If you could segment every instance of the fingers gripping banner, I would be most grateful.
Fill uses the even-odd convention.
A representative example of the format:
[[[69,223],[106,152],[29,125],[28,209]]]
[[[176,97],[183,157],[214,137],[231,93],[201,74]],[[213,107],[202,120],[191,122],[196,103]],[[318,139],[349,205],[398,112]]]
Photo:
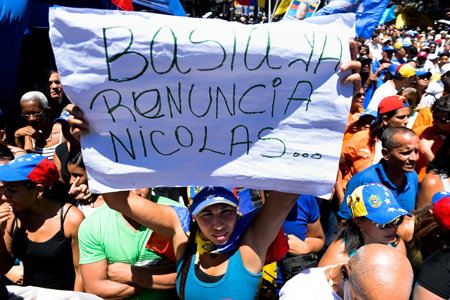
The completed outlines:
[[[62,8],[53,8],[50,12],[50,36],[63,87],[70,100],[81,108],[90,126],[90,134],[82,137],[82,147],[91,192],[97,193],[145,187],[203,185],[240,186],[263,189],[304,193],[319,196],[330,193],[335,181],[343,134],[348,116],[352,86],[340,83],[351,71],[341,72],[339,66],[350,59],[348,39],[354,35],[354,16],[350,14],[312,18],[308,21],[265,24],[252,26],[218,20],[182,18],[144,13]]]

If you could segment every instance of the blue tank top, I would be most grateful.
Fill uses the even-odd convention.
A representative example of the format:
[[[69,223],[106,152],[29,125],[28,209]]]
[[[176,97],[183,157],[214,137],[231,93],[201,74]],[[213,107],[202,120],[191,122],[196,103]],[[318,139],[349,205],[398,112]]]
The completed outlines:
[[[194,268],[195,259],[195,255],[193,256],[188,274],[187,276],[185,290],[185,300],[210,299],[225,299],[242,300],[255,299],[262,273],[254,274],[246,269],[242,260],[239,249],[236,250],[230,253],[230,256],[228,262],[227,270],[223,277],[218,281],[214,283],[205,283],[199,280],[195,274]],[[177,261],[177,275],[181,276],[181,267],[184,260],[184,256],[181,260]],[[177,279],[177,292],[180,293],[179,278]]]

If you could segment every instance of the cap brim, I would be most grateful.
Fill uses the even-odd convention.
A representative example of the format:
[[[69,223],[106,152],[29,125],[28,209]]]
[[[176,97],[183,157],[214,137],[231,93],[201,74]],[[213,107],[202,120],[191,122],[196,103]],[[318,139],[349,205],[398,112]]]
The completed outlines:
[[[9,164],[5,164],[5,165],[0,166],[0,180],[2,181],[9,182],[22,181],[26,180],[30,180],[30,179],[19,173],[15,170],[12,168],[11,168]]]
[[[391,222],[397,218],[401,216],[402,216],[406,215],[411,217],[412,215],[397,205],[393,205],[388,207],[388,209],[384,210],[384,209],[366,216],[365,217],[374,222],[381,224],[386,224]]]
[[[230,205],[234,207],[237,207],[238,205],[230,200],[223,198],[222,200],[214,199],[205,200],[198,204],[195,208],[192,213],[194,217],[196,216],[203,210],[207,207],[212,205],[221,203]]]

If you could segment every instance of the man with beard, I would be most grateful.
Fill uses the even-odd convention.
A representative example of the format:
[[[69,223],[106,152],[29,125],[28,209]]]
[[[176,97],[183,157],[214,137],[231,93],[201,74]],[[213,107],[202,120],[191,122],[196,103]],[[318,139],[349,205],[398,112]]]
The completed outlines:
[[[420,138],[419,159],[415,167],[415,169],[419,177],[419,183],[425,177],[426,173],[427,164],[434,159],[435,154],[442,145],[447,135],[450,135],[450,95],[446,95],[436,100],[431,108],[431,111],[433,115],[433,125],[417,127],[414,130]]]

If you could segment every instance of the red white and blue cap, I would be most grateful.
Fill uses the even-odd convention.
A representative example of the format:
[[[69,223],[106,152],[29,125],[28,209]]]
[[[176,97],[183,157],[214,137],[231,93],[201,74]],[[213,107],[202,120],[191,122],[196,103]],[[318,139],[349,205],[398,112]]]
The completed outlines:
[[[211,205],[222,203],[237,207],[239,206],[239,201],[230,190],[222,187],[205,187],[192,199],[193,201],[191,205],[191,210],[194,217],[198,215],[202,210]]]
[[[372,183],[357,187],[347,199],[347,203],[352,213],[353,217],[365,217],[374,222],[382,224],[387,224],[399,217],[405,215],[411,216],[407,211],[400,207],[391,191],[385,185],[374,183]]]
[[[436,220],[440,225],[440,226],[448,232],[450,229],[450,192],[448,192],[442,191],[435,194],[432,198],[432,202],[434,206],[433,209],[434,216]]]
[[[68,122],[68,117],[69,119],[70,114],[66,108],[64,108],[61,113],[59,118],[58,116],[58,118],[54,120],[54,123],[62,121],[67,122]]]
[[[58,171],[54,163],[50,161],[45,157],[37,154],[26,154],[13,160],[7,164],[0,166],[0,180],[7,182],[25,181],[28,180],[42,185],[47,188],[50,188],[59,177]]]

